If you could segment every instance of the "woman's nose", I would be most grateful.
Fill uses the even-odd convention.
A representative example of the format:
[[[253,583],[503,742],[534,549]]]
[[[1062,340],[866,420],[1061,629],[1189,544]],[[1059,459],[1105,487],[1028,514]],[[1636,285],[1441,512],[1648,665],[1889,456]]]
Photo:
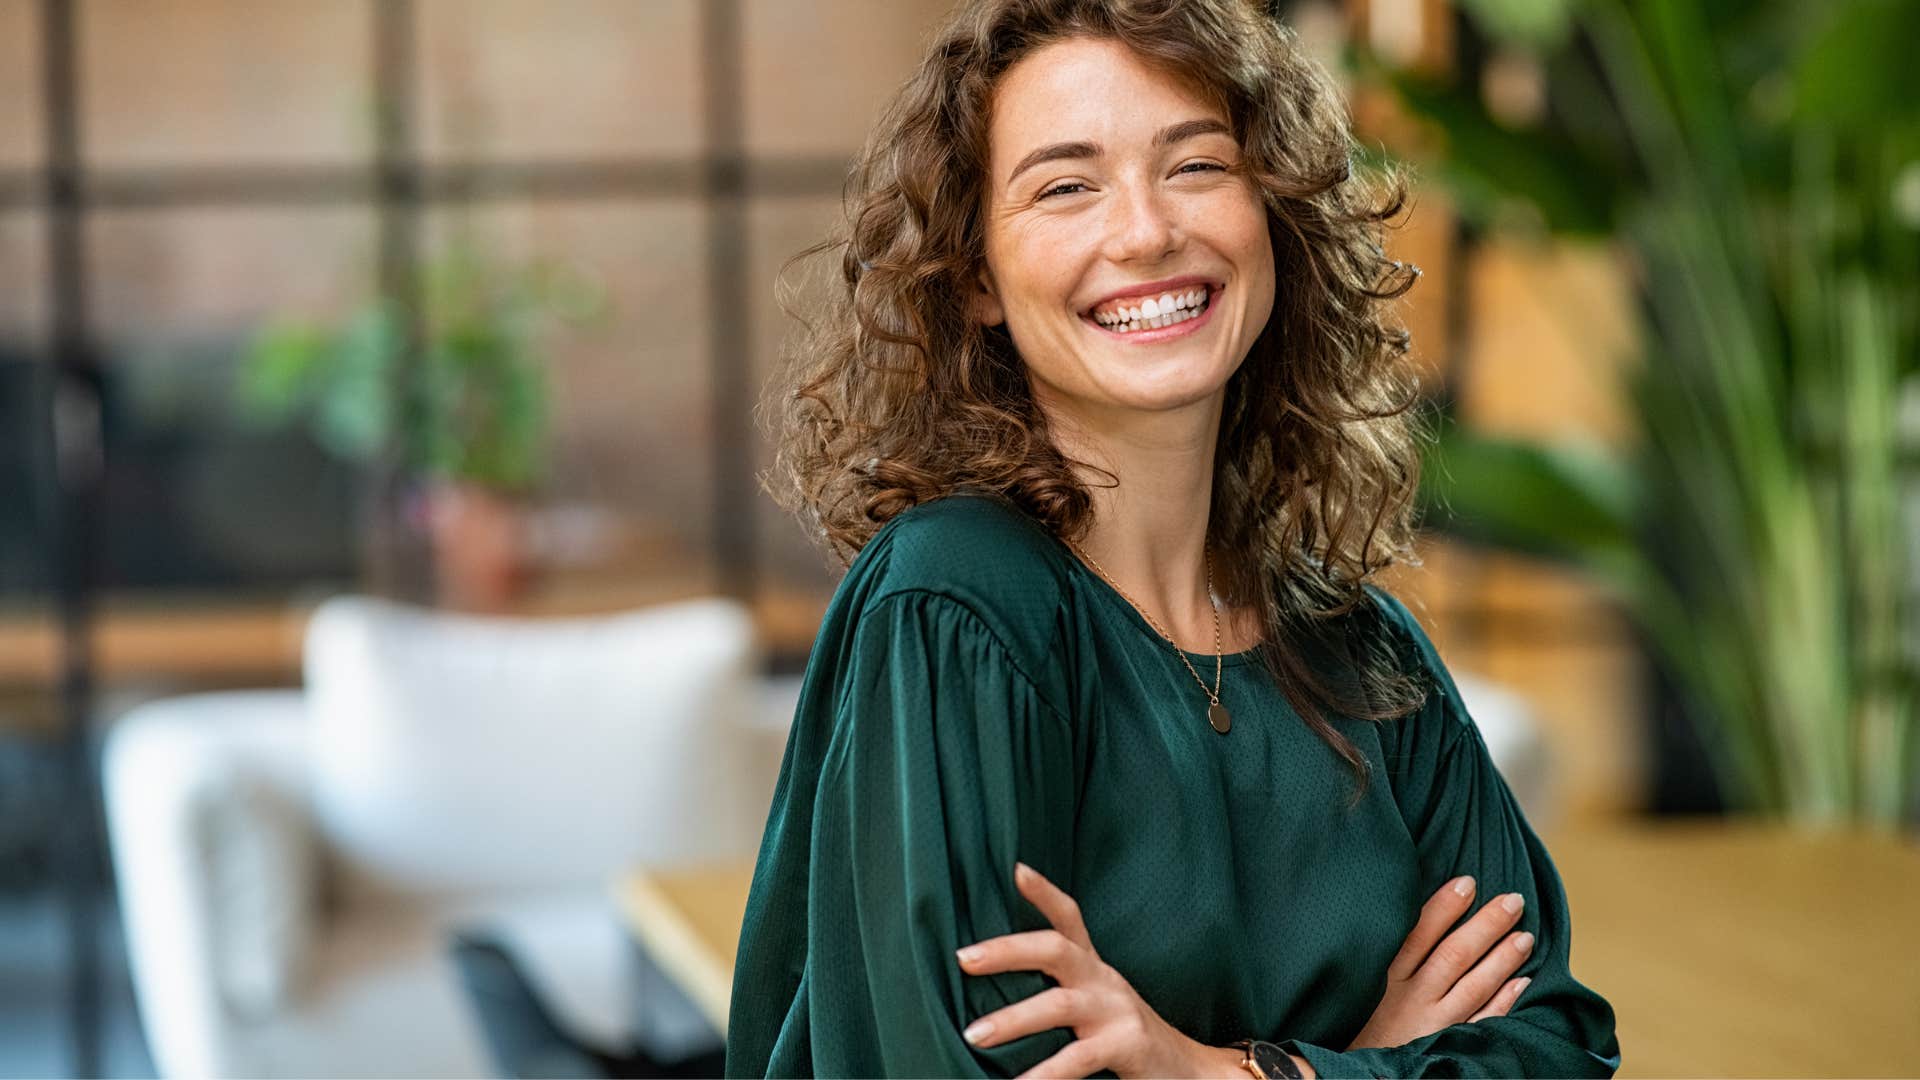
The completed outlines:
[[[1107,223],[1109,256],[1116,261],[1155,261],[1169,253],[1177,243],[1178,231],[1171,209],[1160,194],[1151,190],[1135,189],[1123,192],[1112,204]]]

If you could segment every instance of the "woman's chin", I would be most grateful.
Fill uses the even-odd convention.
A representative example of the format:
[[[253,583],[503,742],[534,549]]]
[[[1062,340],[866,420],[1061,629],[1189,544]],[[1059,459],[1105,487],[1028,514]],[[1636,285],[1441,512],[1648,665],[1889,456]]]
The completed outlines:
[[[1222,394],[1237,365],[1229,365],[1202,350],[1184,354],[1143,359],[1137,355],[1078,355],[1061,371],[1051,374],[1040,365],[1030,365],[1029,372],[1036,394],[1046,403],[1068,407],[1092,415],[1116,410],[1161,413],[1177,410]]]
[[[1160,379],[1143,378],[1144,372],[1130,372],[1121,377],[1101,381],[1102,394],[1112,406],[1148,412],[1163,412],[1182,408],[1208,399],[1224,390],[1229,371],[1217,379],[1195,379],[1191,367],[1167,372],[1168,377]]]

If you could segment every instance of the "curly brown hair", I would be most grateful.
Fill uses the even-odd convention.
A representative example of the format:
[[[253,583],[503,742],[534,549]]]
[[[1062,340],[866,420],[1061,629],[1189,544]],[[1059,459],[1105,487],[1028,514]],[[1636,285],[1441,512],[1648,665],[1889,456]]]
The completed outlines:
[[[1215,459],[1208,542],[1218,554],[1218,592],[1227,603],[1261,611],[1265,632],[1259,655],[1298,713],[1356,772],[1355,802],[1368,786],[1367,760],[1321,711],[1377,722],[1406,714],[1424,701],[1424,688],[1402,668],[1407,642],[1386,640],[1380,620],[1334,619],[1362,605],[1367,579],[1397,561],[1415,564],[1411,522],[1419,469],[1419,377],[1407,357],[1410,337],[1389,310],[1420,272],[1385,255],[1381,230],[1405,206],[1405,180],[1390,168],[1359,172],[1343,99],[1325,71],[1299,48],[1290,29],[1248,0],[970,0],[953,11],[871,132],[846,182],[844,222],[826,239],[798,253],[782,268],[781,304],[802,325],[759,411],[778,448],[762,484],[844,565],[894,515],[964,487],[999,494],[1063,538],[1080,539],[1092,523],[1092,498],[1073,461],[1056,448],[1007,329],[970,318],[967,289],[983,262],[990,112],[998,78],[1039,47],[1073,37],[1115,40],[1222,105],[1244,154],[1233,170],[1256,183],[1266,208],[1278,282],[1273,314],[1228,385]],[[822,300],[802,314],[788,272],[806,259],[840,253]]]

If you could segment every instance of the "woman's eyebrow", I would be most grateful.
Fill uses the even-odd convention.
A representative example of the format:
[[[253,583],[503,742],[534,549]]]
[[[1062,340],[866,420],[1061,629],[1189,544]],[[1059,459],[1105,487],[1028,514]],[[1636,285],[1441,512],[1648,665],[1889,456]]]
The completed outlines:
[[[1052,144],[1035,150],[1026,156],[1017,164],[1008,178],[1008,185],[1027,169],[1050,161],[1099,157],[1102,151],[1098,144],[1086,141],[1076,141]],[[1170,146],[1185,140],[1207,134],[1232,134],[1226,124],[1216,118],[1201,118],[1174,123],[1158,132],[1153,141],[1156,147]]]

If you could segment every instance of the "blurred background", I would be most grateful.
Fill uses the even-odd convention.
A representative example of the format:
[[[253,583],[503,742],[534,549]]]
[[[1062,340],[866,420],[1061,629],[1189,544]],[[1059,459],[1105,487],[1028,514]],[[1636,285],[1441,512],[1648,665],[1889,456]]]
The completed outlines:
[[[947,0],[0,0],[0,1076],[653,1075],[717,1073],[734,934],[812,634],[839,573],[755,484],[770,455],[751,411],[788,327],[773,294],[779,265],[835,221],[845,169],[882,103],[911,69]],[[1626,1075],[1920,1075],[1920,738],[1920,64],[1920,3],[1542,0],[1301,0],[1276,6],[1346,87],[1367,158],[1411,166],[1416,196],[1389,247],[1426,273],[1403,304],[1441,437],[1425,467],[1423,561],[1388,581],[1426,623],[1565,880],[1579,930],[1573,970],[1615,1004]]]

